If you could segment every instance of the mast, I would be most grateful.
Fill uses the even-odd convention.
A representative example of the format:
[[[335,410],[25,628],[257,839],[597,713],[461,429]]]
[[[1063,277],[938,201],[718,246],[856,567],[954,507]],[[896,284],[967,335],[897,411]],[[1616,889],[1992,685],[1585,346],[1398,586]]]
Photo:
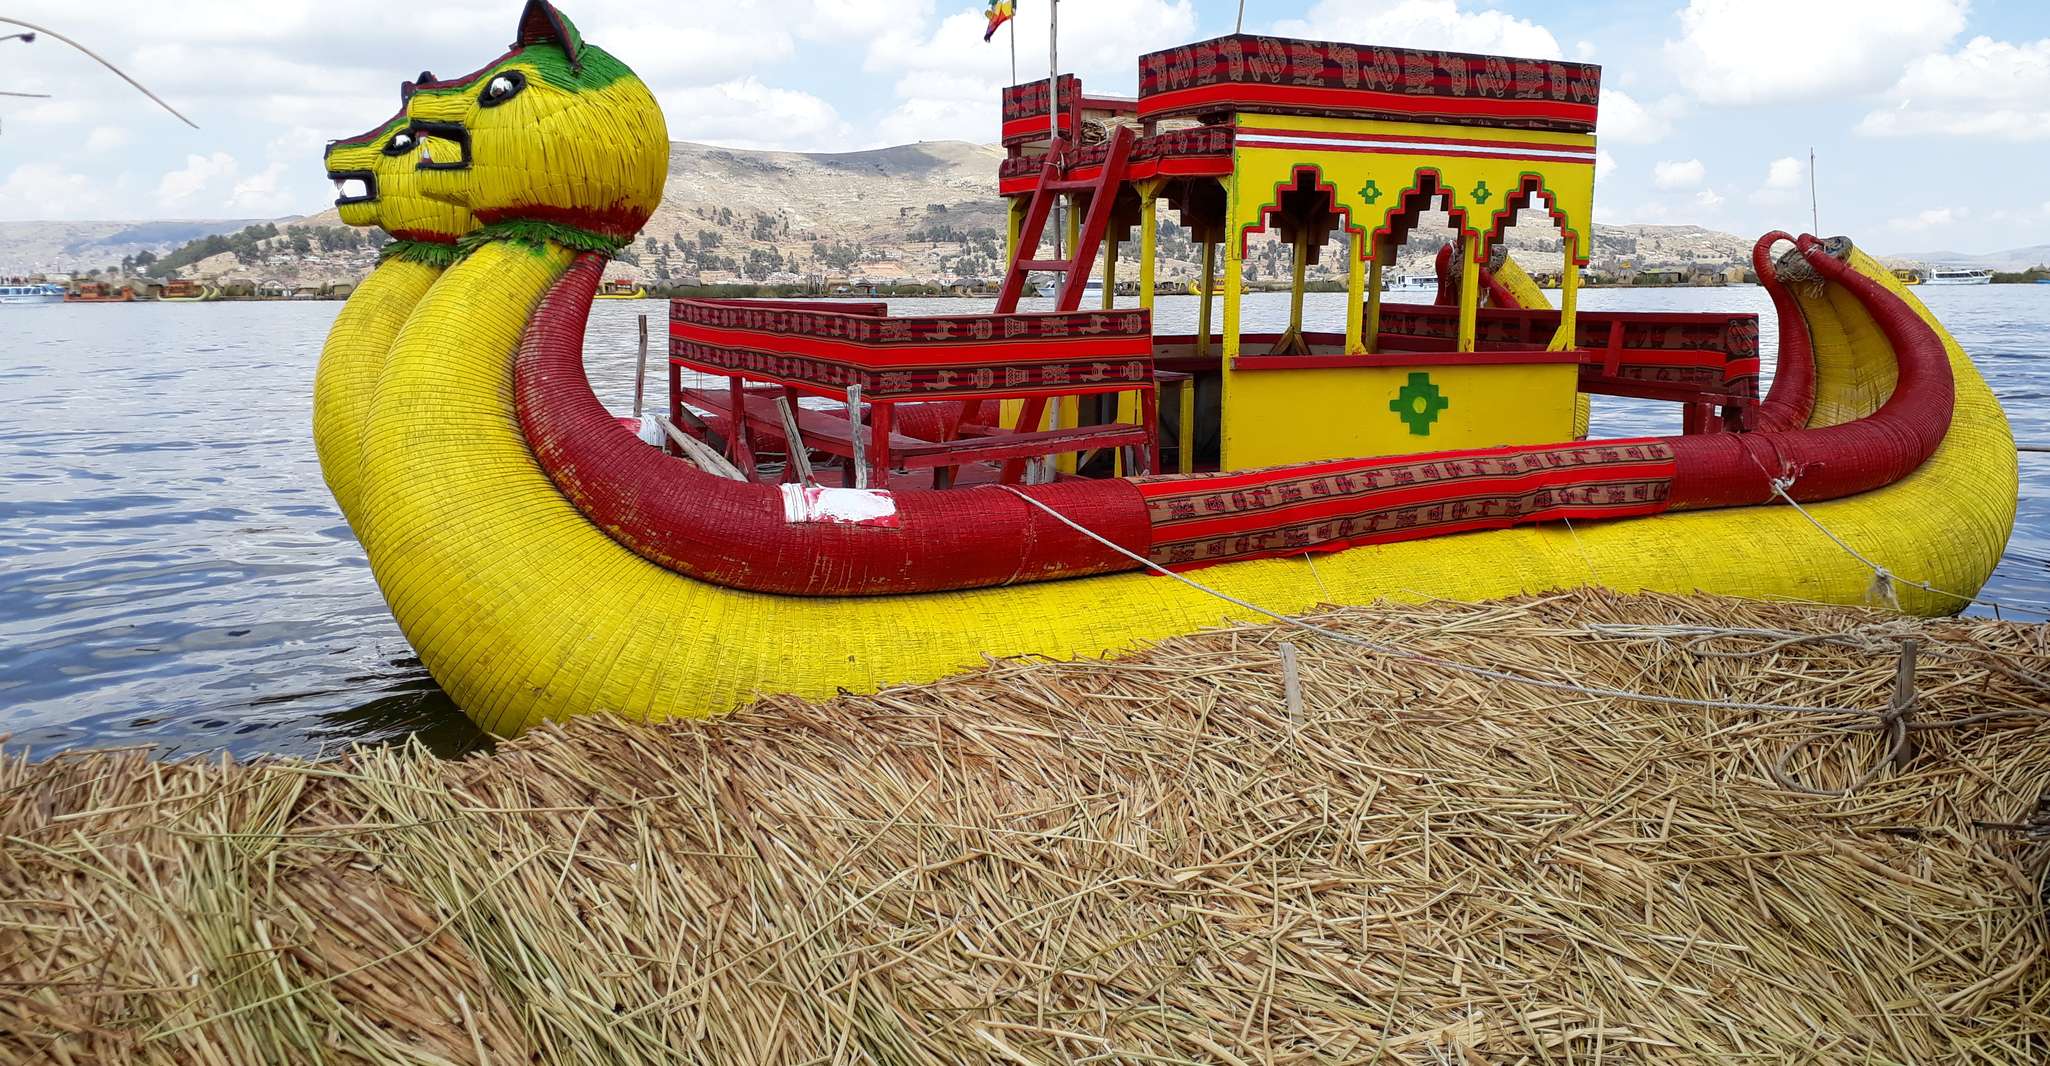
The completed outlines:
[[[1056,151],[1059,134],[1059,109],[1058,86],[1059,71],[1058,48],[1058,0],[1049,0],[1050,31],[1049,36],[1049,116],[1050,128],[1049,153]],[[1065,194],[1055,193],[1053,208],[1054,242],[1054,259],[1062,259],[1065,228],[1064,216]],[[1059,306],[1063,276],[1055,275],[1053,293],[1057,306]]]
[[[1815,152],[1811,145],[1809,163],[1811,182],[1811,233],[1820,237],[1819,212],[1816,193]]]

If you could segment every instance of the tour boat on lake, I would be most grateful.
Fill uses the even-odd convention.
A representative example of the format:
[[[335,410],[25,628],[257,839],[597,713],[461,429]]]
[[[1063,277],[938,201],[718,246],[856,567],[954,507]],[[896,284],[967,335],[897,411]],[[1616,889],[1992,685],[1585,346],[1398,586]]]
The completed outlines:
[[[661,113],[634,75],[538,0],[528,6],[513,50],[469,77],[409,85],[404,110],[423,195],[476,212],[460,256],[395,254],[355,293],[324,354],[314,410],[325,470],[402,628],[440,684],[485,728],[510,734],[543,719],[599,710],[644,718],[717,713],[765,696],[815,697],[937,679],[999,657],[1108,655],[1231,619],[1388,599],[1478,600],[1578,586],[1877,604],[1926,615],[1964,608],[2000,559],[2016,510],[2016,454],[2003,412],[1967,358],[1892,273],[1846,239],[1765,234],[1750,264],[1771,298],[1779,341],[1771,390],[1761,392],[1760,321],[1751,311],[1603,311],[1577,306],[1592,233],[1600,69],[1588,64],[1233,34],[1139,57],[1135,99],[1091,94],[1073,74],[1004,89],[996,192],[1007,204],[1007,274],[992,312],[898,315],[888,304],[696,298],[670,301],[666,401],[637,434],[596,399],[586,374],[585,327],[611,251],[628,246],[661,197],[669,138]],[[1161,214],[1170,213],[1203,251],[1195,328],[1166,329],[1152,316]],[[1428,303],[1383,302],[1384,274],[1427,211],[1453,230]],[[1273,331],[1247,323],[1245,264],[1250,241],[1280,241],[1293,265],[1287,322]],[[1505,231],[1527,212],[1560,237],[1557,307],[1505,251]],[[1672,433],[1587,440],[1589,407],[1615,398],[1669,405]],[[1328,253],[1343,256],[1343,316],[1307,318],[1304,269]],[[1138,307],[1113,307],[1120,248],[1137,241]],[[1019,310],[1033,272],[1061,278],[1052,310]],[[1066,208],[1060,255],[1047,227]]]
[[[21,304],[60,303],[64,301],[65,291],[61,285],[42,283],[8,283],[0,285],[0,304]]]
[[[1992,275],[1990,271],[1979,269],[1953,268],[1948,269],[1941,268],[1930,271],[1925,282],[1929,285],[1983,285],[1991,283]]]

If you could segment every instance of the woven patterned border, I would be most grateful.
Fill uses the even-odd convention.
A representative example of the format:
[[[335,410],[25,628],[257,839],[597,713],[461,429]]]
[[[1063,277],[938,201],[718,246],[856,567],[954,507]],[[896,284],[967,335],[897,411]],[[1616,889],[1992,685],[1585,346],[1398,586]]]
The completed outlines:
[[[1140,114],[1147,117],[1220,111],[1302,111],[1583,132],[1594,130],[1600,86],[1600,68],[1594,65],[1241,35],[1233,35],[1148,54],[1140,58]]]
[[[1138,479],[1154,529],[1151,557],[1162,565],[1184,566],[1306,552],[1564,518],[1608,518],[1655,513],[1666,509],[1675,456],[1664,440],[1650,439],[1404,458],[1398,457],[1285,467],[1198,479]]]
[[[1022,339],[1117,338],[1151,337],[1150,315],[1140,310],[904,317],[891,317],[799,309],[788,304],[678,299],[671,301],[671,325],[685,324],[798,336],[822,337],[876,345],[954,344]]]

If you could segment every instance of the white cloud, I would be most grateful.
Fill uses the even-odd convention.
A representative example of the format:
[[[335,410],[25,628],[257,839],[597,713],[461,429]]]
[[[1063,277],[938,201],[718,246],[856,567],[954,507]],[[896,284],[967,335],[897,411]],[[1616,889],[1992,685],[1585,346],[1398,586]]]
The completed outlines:
[[[1009,50],[1003,37],[986,44],[980,40],[985,21],[979,6],[958,8],[936,22],[914,20],[882,29],[870,43],[864,58],[864,69],[875,75],[894,75],[895,106],[879,121],[878,132],[884,142],[947,138],[989,142],[997,139],[1000,120],[998,103],[1001,87],[1012,82]],[[1138,55],[1188,42],[1196,33],[1196,19],[1192,0],[1089,0],[1087,17],[1078,17],[1082,5],[1065,6],[1060,43],[1061,67],[1081,77],[1088,91],[1131,95],[1136,89]],[[1044,78],[1048,42],[1044,17],[1016,18],[1020,79]]]
[[[1891,83],[1908,62],[1953,39],[1964,27],[1969,0],[1691,0],[1680,14],[1681,36],[1664,46],[1668,70],[1686,90],[1703,101],[1721,104],[1760,104],[1872,91]]]
[[[1807,168],[1805,161],[1788,155],[1769,162],[1764,183],[1751,193],[1749,198],[1752,203],[1767,206],[1784,206],[1795,202],[1798,198],[1796,194],[1805,183]]]
[[[53,163],[38,161],[16,166],[0,183],[0,218],[77,220],[108,217],[111,212],[106,183],[83,174],[70,172]]]
[[[1616,170],[1617,163],[1613,156],[1605,150],[1596,150],[1595,173],[1597,181],[1604,179]]]
[[[133,136],[126,128],[102,124],[93,128],[88,135],[85,142],[85,150],[94,154],[103,154],[124,147],[132,142]]]
[[[1671,118],[1680,110],[1680,101],[1668,97],[1648,108],[1623,91],[1604,86],[1600,92],[1597,134],[1604,140],[1633,144],[1648,144],[1664,139],[1672,130]]]
[[[1695,202],[1701,207],[1711,209],[1718,207],[1724,202],[1724,197],[1717,193],[1711,188],[1705,188],[1696,193]]]
[[[1957,52],[1924,56],[1914,61],[1887,95],[1892,106],[1866,114],[1857,131],[1870,136],[1977,136],[2017,141],[2050,138],[2050,38],[2017,45],[1982,36],[1974,38]]]
[[[851,132],[831,103],[808,93],[770,86],[752,77],[707,86],[658,92],[658,96],[667,116],[689,116],[689,125],[681,126],[671,117],[671,136],[734,147],[813,150],[843,145]]]
[[[189,154],[184,167],[164,173],[157,184],[157,205],[171,217],[240,216],[271,216],[290,213],[302,199],[287,192],[284,182],[297,170],[305,169],[281,159],[272,159],[261,171],[247,172],[238,158],[222,150],[205,155]]]
[[[1806,165],[1801,159],[1789,156],[1774,160],[1768,166],[1765,188],[1772,189],[1797,189],[1806,173]]]
[[[173,211],[185,210],[204,192],[215,186],[225,184],[231,185],[239,169],[239,162],[227,152],[216,151],[208,155],[189,155],[183,168],[165,173],[159,181],[157,193],[160,206]]]
[[[1961,207],[1955,208],[1946,207],[1924,210],[1913,216],[1893,218],[1887,223],[1891,228],[1902,231],[1917,232],[1953,225],[1969,216],[1969,209]]]
[[[1653,167],[1653,182],[1657,188],[1670,190],[1695,188],[1704,182],[1706,174],[1705,165],[1697,158],[1684,161],[1659,161]]]
[[[1377,44],[1389,46],[1551,59],[1564,57],[1558,41],[1546,27],[1493,10],[1463,10],[1458,0],[1317,0],[1305,18],[1276,22],[1274,32],[1286,36]]]

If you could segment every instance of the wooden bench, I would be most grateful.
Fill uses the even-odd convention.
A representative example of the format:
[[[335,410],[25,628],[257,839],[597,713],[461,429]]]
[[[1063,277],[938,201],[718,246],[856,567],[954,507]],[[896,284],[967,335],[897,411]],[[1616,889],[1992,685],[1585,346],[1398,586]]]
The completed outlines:
[[[1114,448],[1127,455],[1125,462],[1134,468],[1141,462],[1139,452],[1153,444],[1146,426],[1123,423],[1021,432],[979,427],[952,441],[930,441],[891,432],[888,441],[891,465],[907,470],[932,469],[935,488],[951,484],[955,469],[972,463],[999,462]],[[856,428],[843,413],[800,407],[794,412],[803,448],[851,461],[845,468],[849,484],[855,479],[852,461],[860,455],[870,427]],[[746,392],[747,434],[770,446],[788,450],[793,445],[788,441],[774,390],[751,389]],[[684,404],[710,412],[723,433],[733,433],[731,393],[722,390],[688,389],[681,391]],[[785,480],[792,476],[786,467]]]
[[[892,469],[932,469],[936,485],[949,485],[965,465],[1001,462],[1001,480],[1020,481],[1028,461],[1055,455],[1109,449],[1120,452],[1126,473],[1151,473],[1157,437],[1156,380],[1148,313],[1136,310],[894,317],[875,314],[872,305],[850,314],[831,304],[684,300],[671,302],[671,420],[679,420],[686,395],[693,406],[722,413],[733,427],[727,443],[738,468],[755,478],[750,436],[784,441],[782,404],[791,407],[803,448],[848,459],[857,484],[886,487]],[[913,437],[893,431],[897,408],[904,405],[955,404],[957,413],[1007,399],[1021,401],[1019,416],[1009,429],[973,425],[956,433],[957,420],[943,420],[944,429]],[[1048,400],[1128,392],[1136,395],[1139,423],[1047,428],[1041,425]],[[726,378],[727,389],[683,389],[683,370]],[[805,396],[839,401],[845,413],[801,408]]]

